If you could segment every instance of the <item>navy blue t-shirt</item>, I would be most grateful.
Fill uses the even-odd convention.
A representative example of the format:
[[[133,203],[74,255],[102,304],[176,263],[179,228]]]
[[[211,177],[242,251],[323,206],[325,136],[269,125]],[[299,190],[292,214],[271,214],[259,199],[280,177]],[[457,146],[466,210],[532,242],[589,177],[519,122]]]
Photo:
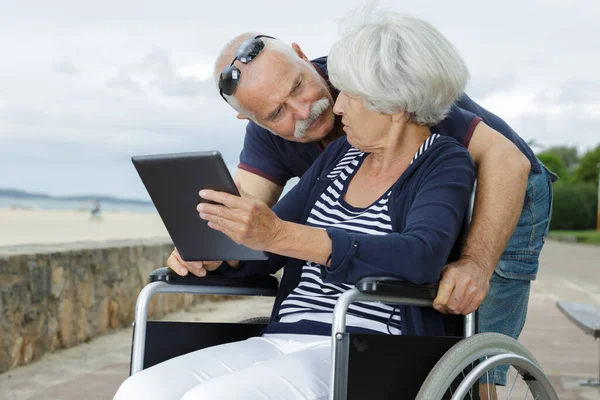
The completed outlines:
[[[238,168],[254,173],[282,186],[289,180],[295,177],[301,177],[310,167],[323,151],[322,146],[318,142],[304,143],[292,142],[275,135],[253,122],[249,122],[246,128],[246,134]],[[451,108],[446,118],[430,130],[440,134],[452,137],[464,146],[468,147],[473,133],[478,123],[483,120],[487,125],[499,132],[513,142],[530,161],[532,171],[537,173],[541,171],[535,155],[526,143],[505,121],[486,110],[464,94]],[[327,57],[325,56],[311,61],[325,79],[328,80]]]

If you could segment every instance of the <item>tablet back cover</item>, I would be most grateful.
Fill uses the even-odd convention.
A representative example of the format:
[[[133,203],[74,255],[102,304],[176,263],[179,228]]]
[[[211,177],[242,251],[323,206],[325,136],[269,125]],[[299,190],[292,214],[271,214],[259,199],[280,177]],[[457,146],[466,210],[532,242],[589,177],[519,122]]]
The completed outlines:
[[[196,208],[199,203],[205,201],[198,196],[201,189],[210,189],[239,195],[232,178],[219,152],[207,152],[183,153],[132,157],[133,162],[154,204],[183,260],[188,261],[235,260],[264,260],[268,258],[266,253],[237,244],[224,234],[209,227],[206,222],[200,218]]]

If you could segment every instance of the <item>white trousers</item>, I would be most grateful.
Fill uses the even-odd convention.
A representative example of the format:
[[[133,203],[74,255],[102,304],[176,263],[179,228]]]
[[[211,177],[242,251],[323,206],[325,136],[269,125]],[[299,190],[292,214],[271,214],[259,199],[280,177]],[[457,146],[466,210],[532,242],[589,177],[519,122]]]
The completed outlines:
[[[152,400],[157,399],[181,399],[185,400],[216,399],[272,400],[305,399],[315,400],[328,398],[331,374],[331,337],[289,334],[272,334],[204,349],[172,359],[137,373],[123,382],[113,400],[136,399]]]

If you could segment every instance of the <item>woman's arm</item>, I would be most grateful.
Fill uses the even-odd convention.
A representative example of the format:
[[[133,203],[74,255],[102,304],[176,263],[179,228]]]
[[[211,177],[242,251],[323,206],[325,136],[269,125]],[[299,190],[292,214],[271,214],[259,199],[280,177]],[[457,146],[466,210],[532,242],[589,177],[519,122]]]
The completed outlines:
[[[332,256],[331,265],[326,271],[325,282],[336,282],[353,283],[366,276],[388,275],[395,276],[417,283],[436,282],[458,237],[472,190],[475,174],[472,160],[464,149],[453,146],[440,151],[433,164],[427,167],[430,169],[425,181],[421,183],[406,217],[406,225],[402,232],[380,236],[348,232],[333,228],[327,230],[332,242]],[[395,207],[391,201],[388,207]]]

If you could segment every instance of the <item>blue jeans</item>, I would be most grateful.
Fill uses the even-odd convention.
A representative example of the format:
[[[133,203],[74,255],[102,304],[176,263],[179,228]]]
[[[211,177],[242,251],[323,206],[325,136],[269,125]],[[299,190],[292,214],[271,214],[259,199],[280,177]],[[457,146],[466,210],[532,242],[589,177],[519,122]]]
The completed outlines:
[[[542,169],[541,173],[530,173],[528,180],[524,205],[519,221],[496,267],[490,282],[490,289],[479,309],[479,322],[478,326],[480,332],[495,332],[502,333],[517,339],[522,331],[525,322],[529,297],[531,280],[536,279],[539,263],[539,255],[544,244],[548,232],[552,208],[552,184],[558,177],[539,162]],[[495,374],[490,374],[489,380],[501,385],[505,385],[507,366],[496,368]],[[484,376],[480,382],[486,382],[488,377]]]

